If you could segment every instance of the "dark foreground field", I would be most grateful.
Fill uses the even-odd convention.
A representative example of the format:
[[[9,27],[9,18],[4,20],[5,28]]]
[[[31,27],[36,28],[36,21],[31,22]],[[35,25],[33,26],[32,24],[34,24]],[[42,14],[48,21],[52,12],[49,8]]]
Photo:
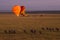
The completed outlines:
[[[28,14],[28,16],[27,17],[21,16],[18,17],[13,14],[0,14],[0,40],[60,40],[60,14]]]

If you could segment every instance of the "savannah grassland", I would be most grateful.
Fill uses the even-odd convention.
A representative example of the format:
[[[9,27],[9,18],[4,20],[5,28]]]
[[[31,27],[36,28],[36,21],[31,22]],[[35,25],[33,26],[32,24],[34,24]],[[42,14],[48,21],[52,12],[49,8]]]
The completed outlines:
[[[27,14],[28,16],[26,17],[25,16],[20,16],[18,17],[15,15],[14,14],[9,14],[7,13],[7,14],[0,14],[0,40],[60,40],[60,14]],[[9,33],[6,34],[5,31],[6,30],[9,31],[9,30],[15,30],[16,33],[13,34],[11,33],[10,35]],[[49,30],[46,30],[46,28],[53,28],[55,30],[49,31]],[[30,30],[35,30],[36,32],[35,33],[30,31]],[[43,30],[41,28],[45,28]],[[56,30],[57,27],[58,29]],[[59,29],[59,30],[58,30]]]

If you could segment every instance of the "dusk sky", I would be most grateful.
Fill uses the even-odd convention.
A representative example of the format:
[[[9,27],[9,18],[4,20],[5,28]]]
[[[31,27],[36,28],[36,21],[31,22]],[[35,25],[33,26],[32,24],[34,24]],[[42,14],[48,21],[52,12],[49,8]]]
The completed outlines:
[[[53,10],[60,10],[60,0],[0,0],[0,11],[3,10],[11,10],[12,8],[12,6],[16,5],[20,5],[20,6],[24,5],[25,6],[27,11],[40,11]]]

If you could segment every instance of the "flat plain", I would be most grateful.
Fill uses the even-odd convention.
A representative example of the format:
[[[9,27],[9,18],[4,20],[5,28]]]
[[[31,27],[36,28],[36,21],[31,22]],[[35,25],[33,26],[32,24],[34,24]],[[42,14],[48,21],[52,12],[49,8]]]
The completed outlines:
[[[26,14],[29,16],[21,16],[21,14],[18,18],[16,15],[7,13],[8,14],[0,14],[0,40],[60,40],[60,14],[34,14],[30,13],[32,14]]]

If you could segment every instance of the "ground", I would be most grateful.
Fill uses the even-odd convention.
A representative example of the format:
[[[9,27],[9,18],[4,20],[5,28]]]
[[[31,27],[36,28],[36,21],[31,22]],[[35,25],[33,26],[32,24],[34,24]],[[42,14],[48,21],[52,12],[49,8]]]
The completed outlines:
[[[7,14],[0,14],[0,38],[1,40],[60,40],[60,14],[33,14],[31,13],[31,14],[27,14],[28,16],[20,16],[18,17],[16,15],[7,13]],[[9,30],[11,30],[12,31],[11,33],[9,33]],[[14,29],[15,33],[13,32]],[[8,32],[5,32],[5,31],[8,31]],[[33,30],[35,30],[33,31]],[[32,31],[31,31],[32,30]],[[35,32],[34,32],[35,31]]]

